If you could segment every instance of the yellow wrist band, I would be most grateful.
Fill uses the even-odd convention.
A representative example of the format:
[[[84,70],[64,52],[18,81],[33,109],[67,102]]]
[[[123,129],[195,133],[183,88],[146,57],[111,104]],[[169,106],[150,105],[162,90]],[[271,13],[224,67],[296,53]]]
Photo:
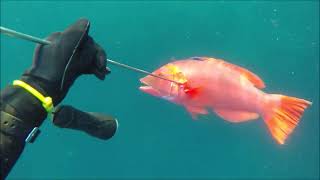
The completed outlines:
[[[42,105],[48,113],[51,113],[54,107],[53,105],[52,98],[48,96],[49,97],[44,97],[41,93],[26,83],[20,80],[14,80],[13,83],[13,85],[19,86],[25,89],[26,90],[42,102]]]

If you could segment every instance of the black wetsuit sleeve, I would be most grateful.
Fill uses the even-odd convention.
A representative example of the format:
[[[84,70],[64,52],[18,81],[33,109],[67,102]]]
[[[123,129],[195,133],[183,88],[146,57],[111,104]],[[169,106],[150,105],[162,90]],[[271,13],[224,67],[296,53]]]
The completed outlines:
[[[34,54],[32,66],[25,71],[20,80],[21,80],[40,92],[43,96],[52,98],[55,107],[64,99],[72,85],[79,76],[85,74],[93,74],[102,80],[109,72],[106,67],[106,53],[88,34],[90,27],[90,22],[86,19],[80,19],[65,30],[61,32],[53,33],[45,39],[51,42],[49,45],[37,45]],[[1,177],[6,177],[20,155],[25,145],[24,141],[26,137],[34,127],[39,127],[47,115],[47,113],[39,100],[27,91],[19,87],[9,86],[1,92],[1,122],[0,143]]]
[[[23,151],[25,144],[25,140],[34,127],[39,127],[47,116],[47,113],[42,106],[40,101],[28,92],[21,87],[13,86],[9,86],[1,91],[1,97],[0,101],[1,105],[1,109],[0,146],[0,175],[1,179],[5,179],[12,168]]]

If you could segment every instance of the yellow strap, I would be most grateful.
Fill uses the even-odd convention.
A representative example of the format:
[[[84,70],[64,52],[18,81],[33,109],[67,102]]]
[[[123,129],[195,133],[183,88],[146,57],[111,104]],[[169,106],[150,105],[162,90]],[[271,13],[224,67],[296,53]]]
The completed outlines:
[[[48,113],[51,113],[54,107],[53,105],[52,98],[48,96],[49,97],[44,97],[41,93],[26,83],[20,80],[14,80],[13,83],[13,85],[19,86],[23,88],[33,95],[42,102],[42,105]]]

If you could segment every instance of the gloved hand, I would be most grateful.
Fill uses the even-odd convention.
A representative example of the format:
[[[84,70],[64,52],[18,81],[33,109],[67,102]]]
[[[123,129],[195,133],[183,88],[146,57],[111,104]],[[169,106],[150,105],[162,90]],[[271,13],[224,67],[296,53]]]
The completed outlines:
[[[109,115],[99,113],[91,112],[85,112],[77,109],[71,106],[62,105],[56,107],[52,120],[53,124],[61,128],[65,128],[70,129],[82,131],[94,137],[104,140],[111,138],[116,132],[118,127],[118,123],[117,119]]]
[[[106,52],[97,44],[94,41],[88,34],[90,25],[89,21],[85,19],[80,19],[64,31],[51,34],[47,39],[52,44],[48,45],[38,45],[35,50],[32,66],[24,73],[21,79],[33,86],[45,95],[52,97],[54,105],[59,104],[66,95],[70,87],[79,76],[83,74],[93,74],[100,79],[103,80],[110,71],[106,66]]]
[[[50,96],[53,100],[54,105],[59,104],[66,95],[70,87],[79,76],[83,74],[95,74],[99,79],[103,80],[110,71],[106,67],[106,55],[103,49],[97,44],[93,40],[88,34],[89,28],[89,22],[85,19],[81,19],[64,31],[51,34],[46,40],[52,41],[50,45],[39,45],[35,48],[33,63],[31,67],[24,73],[20,79],[34,88],[44,96]],[[23,151],[26,139],[30,140],[28,137],[34,137],[40,132],[33,127],[40,127],[44,120],[48,114],[41,101],[23,87],[15,85],[8,85],[5,89],[1,91],[0,105],[0,112],[1,116],[0,121],[0,170],[0,179],[5,178]],[[71,108],[58,109],[55,113],[55,124],[60,127],[76,129],[86,132],[93,136],[104,139],[110,138],[115,132],[117,128],[117,121],[111,117],[96,113],[92,114],[83,112],[70,107]],[[31,142],[35,139],[31,138]],[[34,134],[31,132],[38,132]]]

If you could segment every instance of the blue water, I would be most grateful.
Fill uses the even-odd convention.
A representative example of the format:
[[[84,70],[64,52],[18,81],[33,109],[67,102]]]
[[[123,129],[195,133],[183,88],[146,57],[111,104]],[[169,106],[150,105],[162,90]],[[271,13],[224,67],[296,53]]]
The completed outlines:
[[[300,123],[285,145],[278,145],[271,137],[262,119],[240,124],[230,124],[213,114],[194,122],[187,112],[181,107],[138,91],[140,74],[111,65],[112,73],[102,82],[91,76],[84,76],[78,79],[63,103],[72,105],[83,110],[99,112],[116,116],[121,124],[115,137],[108,141],[101,141],[81,132],[56,128],[48,118],[42,127],[42,133],[35,143],[27,146],[23,154],[7,179],[37,179],[120,178],[170,178],[193,179],[236,178],[319,179],[319,2],[315,1],[247,2],[242,1],[230,2],[108,2],[99,1],[93,2],[51,2],[25,1],[19,2],[1,1],[1,25],[41,37],[45,37],[55,31],[61,31],[80,17],[87,17],[91,22],[90,35],[106,49],[109,58],[151,71],[175,59],[182,59],[192,56],[208,56],[225,59],[230,62],[247,68],[260,76],[266,83],[266,92],[283,94],[303,98],[313,102],[312,106],[307,109]],[[1,89],[18,77],[31,65],[34,43],[1,36]]]

